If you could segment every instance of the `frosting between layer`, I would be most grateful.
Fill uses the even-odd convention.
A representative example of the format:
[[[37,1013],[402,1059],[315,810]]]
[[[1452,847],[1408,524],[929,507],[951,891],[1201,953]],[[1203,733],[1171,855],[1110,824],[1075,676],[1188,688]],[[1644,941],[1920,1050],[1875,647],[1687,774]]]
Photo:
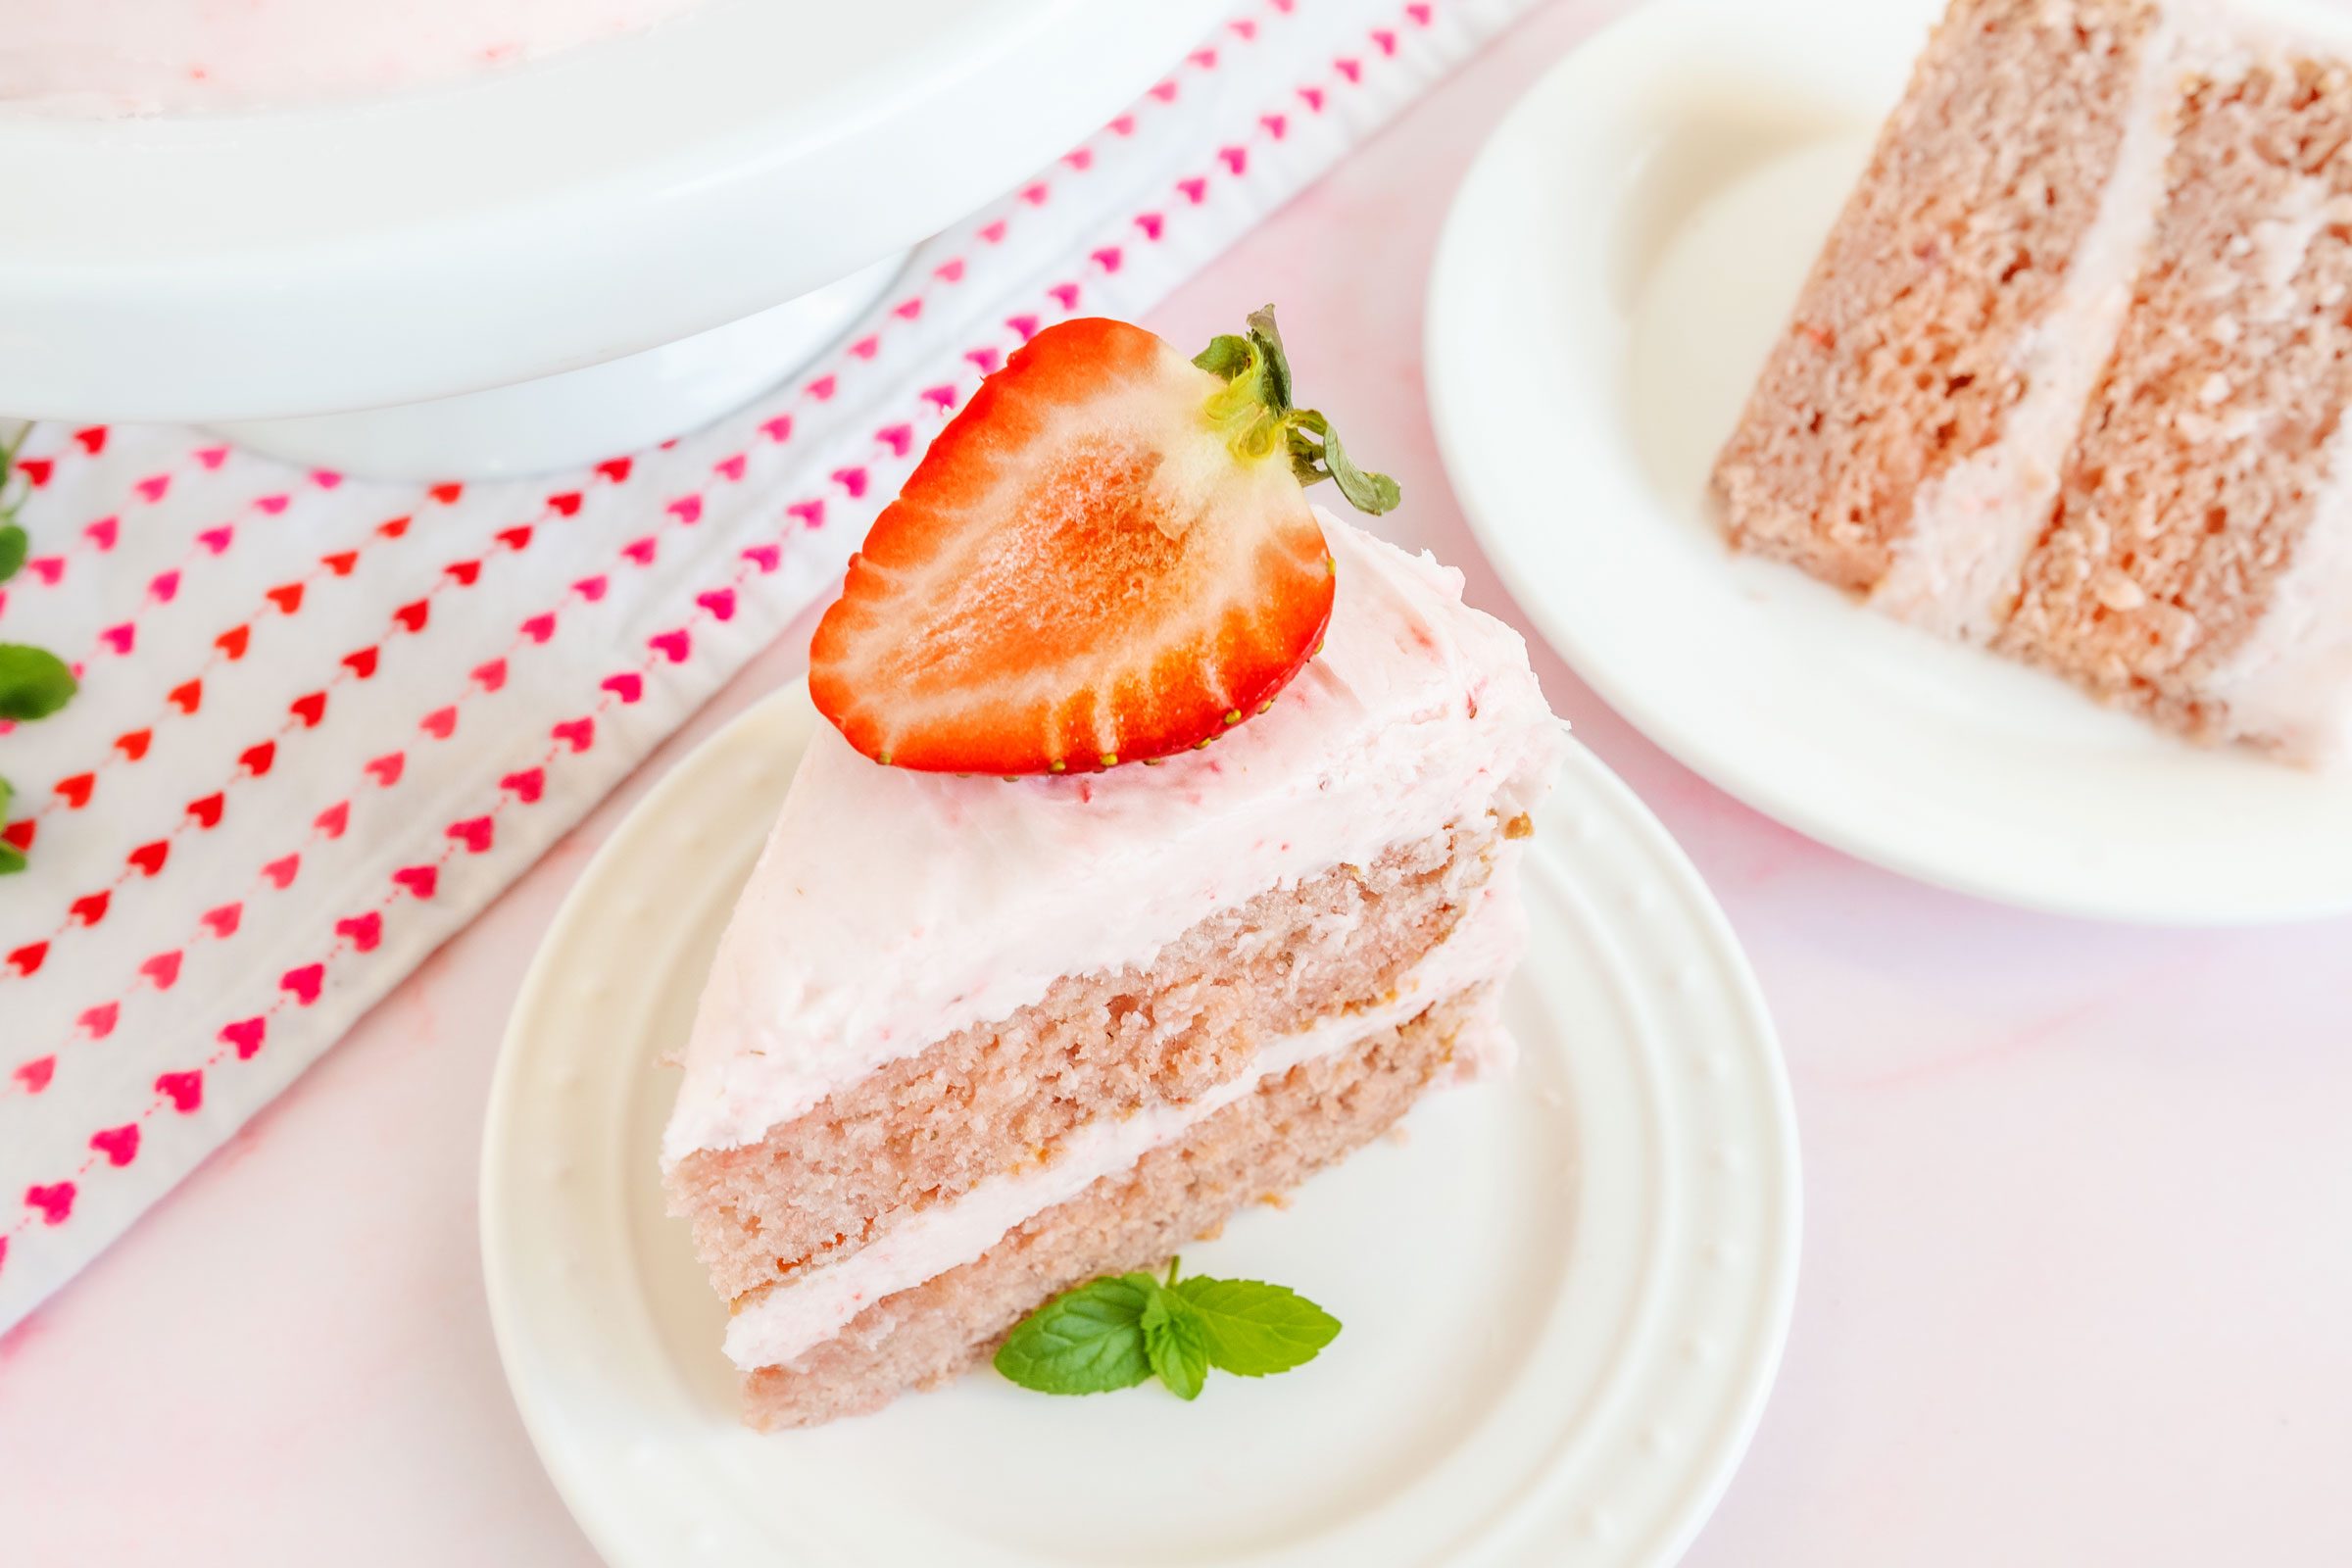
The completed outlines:
[[[1984,642],[1992,636],[2014,603],[2021,570],[2050,517],[2064,464],[2098,377],[2110,360],[2132,302],[2133,286],[2164,199],[2182,44],[2168,12],[2142,45],[2124,129],[2106,184],[2050,309],[2019,343],[2014,368],[2026,390],[2003,417],[1998,438],[1922,485],[1894,558],[1870,596],[1873,606],[1946,636]]]
[[[2338,762],[2352,747],[2352,617],[2345,612],[2352,600],[2352,419],[2341,420],[2324,447],[2323,484],[2313,511],[2246,641],[2205,677],[2202,690],[2225,706],[2231,732],[2264,737],[2287,759],[2314,764]]]
[[[1245,1071],[1187,1102],[1149,1107],[1125,1118],[1089,1122],[1063,1139],[1050,1164],[984,1181],[956,1200],[913,1215],[842,1261],[767,1290],[729,1319],[724,1352],[743,1371],[789,1362],[831,1337],[869,1305],[973,1260],[1033,1216],[1080,1195],[1098,1179],[1128,1169],[1152,1150],[1182,1137],[1199,1123],[1252,1092],[1266,1079],[1409,1021],[1433,1004],[1480,984],[1498,979],[1516,962],[1525,941],[1525,921],[1516,887],[1515,845],[1450,933],[1400,980],[1392,999],[1378,1006],[1329,1017],[1261,1048]],[[1482,1069],[1486,1057],[1475,1052],[1458,1059],[1466,1073]]]
[[[1460,603],[1461,575],[1317,514],[1338,567],[1338,599],[1324,648],[1273,706],[1200,752],[1090,776],[1005,780],[920,774],[872,764],[827,727],[818,728],[716,955],[684,1059],[684,1081],[662,1143],[665,1166],[697,1149],[744,1146],[895,1058],[1038,1001],[1058,976],[1141,965],[1195,923],[1270,887],[1286,886],[1489,809],[1515,815],[1541,796],[1565,745],[1513,630]]]

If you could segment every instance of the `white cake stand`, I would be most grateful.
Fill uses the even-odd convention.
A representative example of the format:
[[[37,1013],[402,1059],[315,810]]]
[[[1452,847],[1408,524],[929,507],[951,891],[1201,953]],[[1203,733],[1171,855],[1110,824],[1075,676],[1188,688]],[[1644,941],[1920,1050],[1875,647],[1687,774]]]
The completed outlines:
[[[664,439],[735,408],[802,363],[887,287],[906,249],[1051,160],[1118,112],[1214,23],[1218,0],[1104,5],[1092,0],[713,0],[650,32],[461,83],[358,103],[211,116],[96,122],[0,111],[8,229],[0,250],[0,412],[30,417],[196,421],[302,463],[388,476],[458,477],[536,471]]]

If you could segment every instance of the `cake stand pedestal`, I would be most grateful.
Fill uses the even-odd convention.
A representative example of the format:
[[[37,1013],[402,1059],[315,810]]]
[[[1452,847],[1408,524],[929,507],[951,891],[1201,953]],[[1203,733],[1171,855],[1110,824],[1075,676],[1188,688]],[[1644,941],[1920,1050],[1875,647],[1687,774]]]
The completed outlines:
[[[904,252],[869,265],[848,277],[747,318],[652,349],[572,370],[497,387],[383,409],[249,421],[215,421],[211,427],[239,446],[303,466],[413,480],[512,477],[576,466],[656,444],[738,410],[806,364],[880,298],[904,269]]]

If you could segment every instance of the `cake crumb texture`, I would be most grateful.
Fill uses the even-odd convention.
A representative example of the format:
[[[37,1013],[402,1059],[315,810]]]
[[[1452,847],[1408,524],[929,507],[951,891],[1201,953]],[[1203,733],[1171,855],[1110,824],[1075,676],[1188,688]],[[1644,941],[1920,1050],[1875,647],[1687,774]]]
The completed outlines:
[[[810,1425],[878,1408],[906,1390],[940,1386],[985,1358],[1022,1317],[1053,1296],[1102,1275],[1156,1266],[1184,1245],[1213,1233],[1241,1206],[1278,1195],[1394,1126],[1427,1087],[1493,1051],[1495,986],[1488,982],[1440,1001],[1413,1019],[1343,1051],[1301,1064],[1198,1124],[1185,1138],[1155,1149],[1128,1170],[1100,1179],[1076,1198],[1034,1216],[974,1260],[876,1302],[793,1365],[763,1367],[743,1379],[745,1420],[760,1429]]]
[[[2005,415],[2023,396],[2022,348],[2057,298],[2069,260],[2089,228],[2122,141],[2140,59],[2160,20],[2149,0],[1957,0],[1936,29],[1810,275],[1713,473],[1712,486],[1738,547],[1791,563],[1843,589],[1866,592],[1886,575],[1922,485],[1999,439]]]
[[[2334,479],[2332,451],[2352,390],[2352,78],[2339,64],[2303,61],[2260,65],[2230,79],[2197,78],[2185,90],[2167,198],[2125,333],[2082,426],[2047,535],[2028,563],[2018,603],[1997,645],[2201,740],[2253,738],[2229,710],[2229,674],[2306,543],[2317,506]],[[2341,622],[2352,604],[2336,603],[2328,618]]]
[[[1261,1045],[1337,1012],[1384,1001],[1401,976],[1446,938],[1491,873],[1509,825],[1489,814],[1386,852],[1366,866],[1340,865],[1296,887],[1275,888],[1199,923],[1143,968],[1060,979],[1041,1001],[998,1022],[964,1030],[866,1077],[751,1146],[691,1153],[668,1177],[671,1212],[687,1216],[716,1291],[728,1298],[851,1256],[907,1215],[959,1197],[981,1181],[1052,1159],[1056,1142],[1081,1125],[1156,1104],[1184,1102],[1246,1070]]]

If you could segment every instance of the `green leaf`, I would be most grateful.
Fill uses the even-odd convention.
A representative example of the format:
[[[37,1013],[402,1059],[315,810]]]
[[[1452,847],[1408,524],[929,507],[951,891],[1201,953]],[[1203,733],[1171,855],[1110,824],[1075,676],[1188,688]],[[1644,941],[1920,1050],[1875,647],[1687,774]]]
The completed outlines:
[[[1256,1281],[1193,1277],[1173,1287],[1173,1294],[1191,1309],[1200,1325],[1209,1363],[1236,1375],[1255,1377],[1287,1371],[1314,1358],[1342,1331],[1340,1322],[1316,1304],[1287,1288]]]
[[[1268,389],[1267,403],[1277,414],[1289,411],[1292,405],[1292,374],[1275,320],[1274,306],[1270,304],[1247,318],[1252,341],[1258,348],[1264,367]]]
[[[26,864],[24,855],[12,845],[0,843],[0,875],[7,875],[23,871]]]
[[[1324,434],[1323,449],[1324,462],[1342,493],[1356,509],[1369,514],[1378,515],[1395,509],[1400,501],[1400,489],[1396,480],[1387,474],[1358,469],[1348,458],[1335,431],[1327,429]]]
[[[1377,516],[1395,508],[1400,499],[1400,486],[1389,475],[1359,469],[1348,457],[1337,433],[1319,411],[1303,410],[1295,414],[1291,437],[1293,465],[1305,484],[1327,475],[1335,480],[1344,497],[1358,510]],[[1310,430],[1320,437],[1319,445],[1304,440],[1299,431]]]
[[[1077,1395],[1115,1391],[1141,1383],[1153,1371],[1140,1320],[1160,1287],[1147,1274],[1105,1277],[1053,1298],[1017,1325],[993,1361],[999,1373],[1020,1386],[1047,1394]]]
[[[1199,1396],[1210,1362],[1205,1331],[1200,1315],[1176,1291],[1156,1287],[1140,1318],[1151,1369],[1170,1391],[1187,1402]]]
[[[1218,335],[1192,363],[1227,382],[1254,370],[1257,355],[1250,340],[1235,334]]]
[[[14,522],[0,523],[0,582],[5,582],[21,571],[28,553],[28,540],[24,530]]]
[[[52,653],[24,645],[0,644],[0,717],[20,722],[43,718],[65,707],[78,687],[69,667]]]

